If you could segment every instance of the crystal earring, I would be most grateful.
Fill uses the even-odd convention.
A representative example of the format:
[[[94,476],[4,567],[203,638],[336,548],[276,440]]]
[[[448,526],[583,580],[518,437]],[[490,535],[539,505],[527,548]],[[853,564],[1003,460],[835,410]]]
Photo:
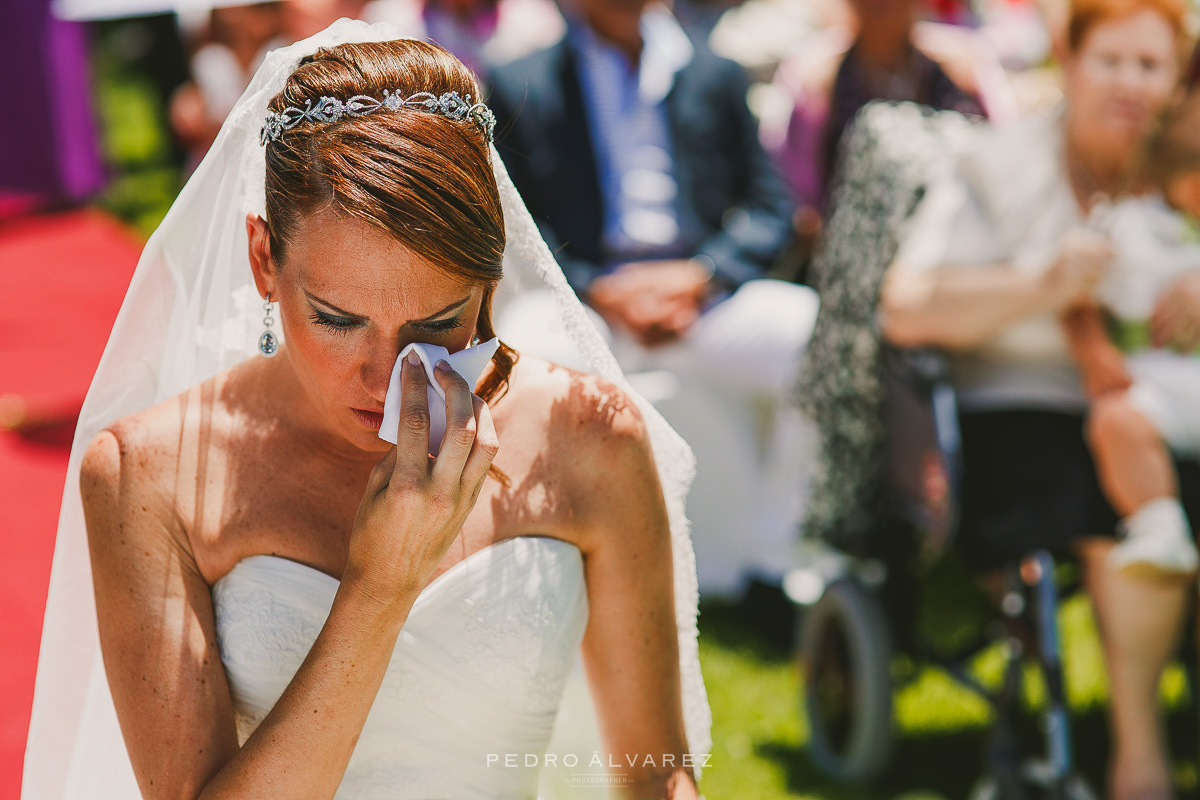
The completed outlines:
[[[271,315],[271,296],[268,291],[264,304],[265,315],[263,319],[263,323],[266,329],[262,334],[258,342],[258,348],[261,354],[266,357],[272,357],[277,354],[279,345],[277,337],[271,329],[274,321]]]

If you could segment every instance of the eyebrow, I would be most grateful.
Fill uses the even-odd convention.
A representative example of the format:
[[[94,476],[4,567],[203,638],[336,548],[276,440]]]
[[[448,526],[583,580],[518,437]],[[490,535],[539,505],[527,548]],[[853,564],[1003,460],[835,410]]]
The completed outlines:
[[[451,311],[460,309],[470,301],[472,297],[468,296],[459,301],[453,302],[439,310],[423,318],[411,321],[405,324],[418,324],[432,322]],[[333,312],[352,318],[363,319],[361,315],[346,311],[329,302],[318,297],[305,290],[303,290],[308,299],[325,306]]]

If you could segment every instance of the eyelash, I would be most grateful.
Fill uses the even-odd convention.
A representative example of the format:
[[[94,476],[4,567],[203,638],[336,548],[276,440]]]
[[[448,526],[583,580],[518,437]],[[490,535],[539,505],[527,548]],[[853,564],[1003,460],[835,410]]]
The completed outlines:
[[[328,315],[316,310],[310,318],[315,324],[325,327],[338,335],[343,335],[355,328],[360,324],[349,319]],[[464,324],[461,318],[456,317],[451,319],[428,323],[422,326],[426,330],[435,333],[444,333],[460,327]]]
[[[463,326],[462,318],[456,317],[444,320],[440,320],[436,322],[426,323],[423,327],[428,330],[439,333],[447,332]]]
[[[357,326],[356,322],[339,317],[331,316],[316,310],[310,318],[316,324],[325,327],[335,333],[340,335],[344,335]]]

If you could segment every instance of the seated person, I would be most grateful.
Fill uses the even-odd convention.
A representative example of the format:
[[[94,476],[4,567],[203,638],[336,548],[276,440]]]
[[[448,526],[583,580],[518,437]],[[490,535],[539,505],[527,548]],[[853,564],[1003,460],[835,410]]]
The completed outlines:
[[[496,143],[517,186],[559,260],[571,286],[592,310],[626,371],[662,369],[719,391],[743,407],[778,409],[795,378],[815,318],[817,299],[810,289],[761,278],[789,235],[791,207],[786,190],[758,143],[756,124],[746,103],[747,79],[740,67],[691,41],[665,6],[643,0],[577,0],[562,7],[569,32],[557,45],[493,71],[489,103],[497,115]],[[523,295],[498,314],[497,328],[509,344],[570,367],[579,363],[548,323],[558,317],[552,298]],[[787,507],[797,494],[795,483],[781,487],[782,501],[747,498],[749,507]],[[794,517],[780,524],[779,537],[794,537]],[[774,455],[757,458],[762,470],[771,471]],[[764,437],[772,446],[787,436]]]
[[[196,49],[189,62],[190,79],[175,90],[170,101],[170,123],[177,138],[188,151],[187,171],[193,170],[211,146],[223,122],[249,83],[268,51],[289,42],[283,22],[284,6],[274,2],[212,8]]]
[[[772,82],[791,100],[791,114],[764,119],[762,138],[800,204],[795,220],[802,259],[812,250],[821,228],[841,142],[848,127],[860,110],[872,100],[910,101],[936,108],[999,119],[1010,116],[1013,102],[1001,64],[981,34],[968,28],[920,19],[929,11],[913,0],[850,0],[834,5],[844,16],[810,33],[780,65]]]
[[[1182,627],[1190,591],[1183,582],[1132,580],[1110,560],[1117,518],[1105,498],[1084,438],[1088,403],[1060,321],[1061,314],[1092,296],[1110,258],[1107,244],[1080,234],[1096,192],[1117,196],[1137,164],[1153,125],[1173,95],[1180,72],[1188,7],[1178,0],[1073,0],[1064,49],[1065,110],[1001,127],[983,128],[944,174],[930,183],[882,288],[880,321],[887,339],[900,346],[935,346],[952,352],[964,460],[960,543],[977,568],[998,567],[1039,547],[1078,555],[1103,642],[1111,689],[1112,751],[1108,797],[1171,797],[1173,786],[1157,703],[1159,680]],[[1158,299],[1156,317],[1166,308],[1183,307],[1186,311],[1164,322],[1164,339],[1184,338],[1183,349],[1194,348],[1198,337],[1186,334],[1200,308],[1194,274],[1184,274]],[[1136,83],[1122,76],[1137,73]]]
[[[1197,116],[1200,106],[1193,101],[1174,117],[1150,153],[1148,171],[1163,193],[1121,200],[1100,222],[1108,231],[1114,256],[1094,298],[1068,311],[1064,319],[1068,339],[1090,403],[1088,441],[1105,497],[1122,518],[1120,525],[1126,538],[1111,553],[1118,568],[1152,577],[1192,577],[1198,568],[1198,557],[1189,522],[1181,504],[1171,453],[1195,459],[1200,456],[1200,360],[1194,351],[1177,351],[1161,331],[1154,331],[1152,318],[1157,301],[1183,273],[1200,270],[1200,236],[1194,219],[1178,212],[1200,212],[1194,191],[1200,186],[1200,139]]]

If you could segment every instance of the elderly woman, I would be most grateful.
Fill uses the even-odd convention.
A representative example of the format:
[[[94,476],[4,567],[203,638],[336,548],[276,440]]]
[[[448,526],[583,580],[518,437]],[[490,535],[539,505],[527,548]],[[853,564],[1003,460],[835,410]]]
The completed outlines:
[[[1086,445],[1086,400],[1060,325],[1060,314],[1090,293],[1110,258],[1109,244],[1085,225],[1096,197],[1143,189],[1132,182],[1145,138],[1176,87],[1185,39],[1185,5],[1177,0],[1077,0],[1072,7],[1065,46],[1066,110],[1005,127],[985,130],[930,188],[885,281],[881,304],[884,335],[900,346],[933,345],[954,352],[956,386],[960,400],[965,472],[962,540],[969,558],[981,569],[997,566],[1037,546],[1079,554],[1104,643],[1112,690],[1111,719],[1114,737],[1110,795],[1117,798],[1169,797],[1173,792],[1156,705],[1158,681],[1178,635],[1187,599],[1186,584],[1139,581],[1116,573],[1109,558],[1117,519],[1103,498]],[[1185,275],[1159,302],[1155,326],[1161,338],[1188,348],[1196,344],[1200,306],[1200,276]]]

